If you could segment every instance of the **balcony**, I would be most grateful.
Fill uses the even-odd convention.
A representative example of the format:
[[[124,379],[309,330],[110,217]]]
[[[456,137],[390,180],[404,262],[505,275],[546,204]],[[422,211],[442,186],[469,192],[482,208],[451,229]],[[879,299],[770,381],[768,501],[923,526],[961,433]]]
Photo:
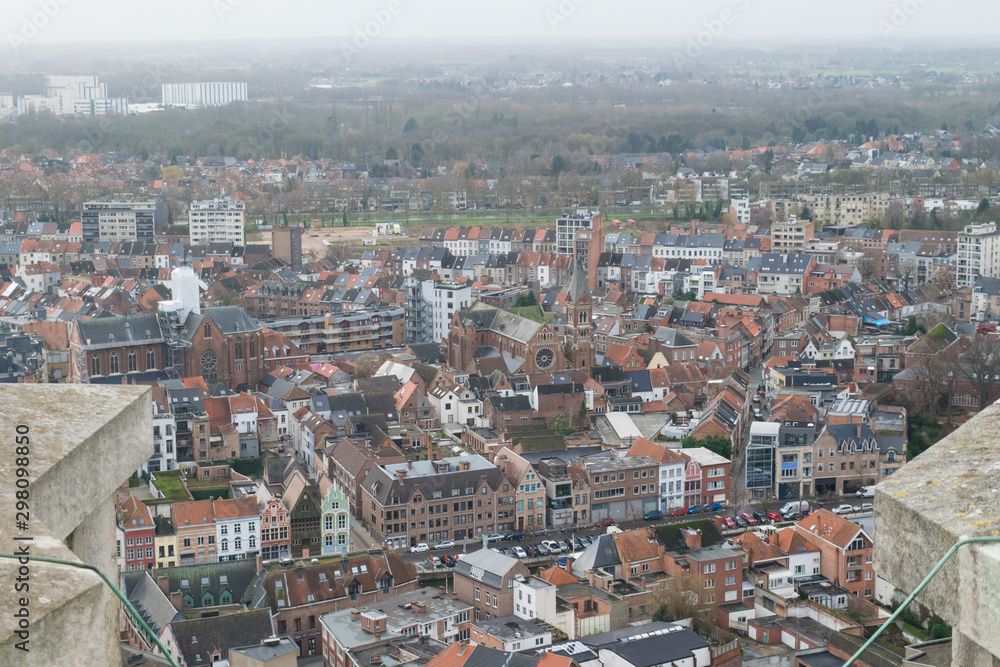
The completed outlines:
[[[152,419],[149,388],[124,386],[0,384],[0,425],[9,436],[3,446],[7,465],[0,500],[7,517],[15,517],[13,436],[16,426],[23,423],[30,428],[30,528],[17,537],[32,536],[31,554],[94,564],[114,580],[117,572],[115,553],[115,510],[113,493],[152,453]],[[119,605],[108,587],[93,572],[31,562],[31,651],[16,651],[15,618],[7,613],[0,625],[0,663],[31,666],[73,664],[120,665],[119,630]],[[0,563],[0,587],[13,592],[18,564],[4,559]],[[12,526],[10,521],[0,524],[0,550],[16,552]]]
[[[997,433],[1000,428],[1000,405],[994,403],[876,487],[874,567],[881,577],[906,593],[911,592],[956,542],[965,537],[996,535],[1000,514],[1000,495],[997,491],[997,472],[1000,468],[1000,450],[997,446]],[[1000,658],[1000,606],[997,602],[1000,577],[1000,544],[963,545],[916,599],[953,627],[953,665],[999,664]]]

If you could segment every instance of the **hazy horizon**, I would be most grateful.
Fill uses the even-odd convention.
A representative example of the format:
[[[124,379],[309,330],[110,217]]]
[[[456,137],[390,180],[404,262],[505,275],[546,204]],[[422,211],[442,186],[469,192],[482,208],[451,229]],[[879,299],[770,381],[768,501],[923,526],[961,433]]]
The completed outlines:
[[[721,0],[697,4],[674,2],[652,4],[649,0],[510,0],[501,4],[482,4],[449,0],[366,0],[345,6],[324,0],[302,0],[281,4],[247,0],[177,0],[159,5],[122,0],[8,0],[2,13],[3,38],[24,48],[86,43],[104,45],[127,44],[133,42],[237,42],[249,40],[297,40],[314,43],[318,40],[335,40],[331,48],[367,29],[386,45],[475,41],[491,47],[508,43],[536,44],[551,41],[554,46],[573,40],[590,40],[590,48],[677,47],[699,37],[715,46],[763,48],[795,44],[884,46],[890,48],[945,46],[987,47],[998,42],[993,25],[1000,16],[1000,3],[971,0],[939,4],[925,0],[883,1],[842,0],[835,8],[790,0]]]

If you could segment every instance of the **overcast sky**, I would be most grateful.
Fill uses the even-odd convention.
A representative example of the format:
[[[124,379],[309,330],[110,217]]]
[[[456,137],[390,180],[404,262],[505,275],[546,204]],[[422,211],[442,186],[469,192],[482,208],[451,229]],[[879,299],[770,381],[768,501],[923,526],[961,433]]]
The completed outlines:
[[[705,29],[704,22],[727,20],[720,34],[711,38],[734,45],[749,44],[765,46],[776,37],[802,39],[871,40],[880,43],[921,39],[968,42],[969,37],[993,37],[1000,17],[1000,3],[993,0],[842,0],[833,3],[809,0],[491,0],[0,0],[0,24],[6,42],[14,35],[28,37],[28,44],[50,44],[71,41],[179,40],[337,38],[352,34],[372,19],[372,12],[386,12],[391,5],[399,9],[382,30],[384,36],[403,39],[482,38],[582,38],[599,40],[607,47],[624,38],[684,40]],[[39,16],[41,6],[59,7],[53,17]]]

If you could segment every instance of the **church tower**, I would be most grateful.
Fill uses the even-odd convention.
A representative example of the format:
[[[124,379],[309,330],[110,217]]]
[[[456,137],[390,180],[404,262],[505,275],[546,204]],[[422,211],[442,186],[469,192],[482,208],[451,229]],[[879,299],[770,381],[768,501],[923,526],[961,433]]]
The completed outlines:
[[[587,275],[587,267],[580,265],[580,259],[576,257],[566,305],[566,314],[565,357],[571,369],[584,368],[589,369],[596,364],[593,323],[593,300],[590,294]]]

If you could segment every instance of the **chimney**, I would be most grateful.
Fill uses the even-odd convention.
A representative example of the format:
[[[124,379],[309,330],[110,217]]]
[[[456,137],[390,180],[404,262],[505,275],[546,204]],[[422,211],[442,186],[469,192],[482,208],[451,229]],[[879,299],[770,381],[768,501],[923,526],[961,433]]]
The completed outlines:
[[[407,476],[407,470],[396,470],[395,475],[398,480],[402,480],[406,478]]]
[[[566,559],[566,563],[565,568],[566,572],[571,573],[572,573],[572,566],[574,562],[574,558],[571,556],[567,556]]]
[[[470,470],[471,466],[470,462],[464,460],[459,463],[459,470],[461,471],[465,471]]]
[[[411,608],[414,612],[421,613],[426,613],[427,609],[426,604],[422,602],[415,602],[411,604]]]
[[[856,435],[860,440],[861,436],[861,429],[862,425],[860,421],[856,426]]]
[[[412,470],[412,461],[407,461],[407,468],[408,470]]]
[[[178,610],[183,609],[183,593],[180,591],[175,591],[170,593],[169,592],[170,603]]]
[[[686,548],[702,548],[702,533],[700,529],[695,530],[691,529],[681,529],[684,536]]]
[[[168,577],[164,574],[159,574],[155,576],[158,587],[164,592],[164,594],[170,595],[169,586],[169,581]]]
[[[359,618],[361,613],[360,609],[354,608],[355,609],[351,609],[350,614],[351,618],[354,619]]]

